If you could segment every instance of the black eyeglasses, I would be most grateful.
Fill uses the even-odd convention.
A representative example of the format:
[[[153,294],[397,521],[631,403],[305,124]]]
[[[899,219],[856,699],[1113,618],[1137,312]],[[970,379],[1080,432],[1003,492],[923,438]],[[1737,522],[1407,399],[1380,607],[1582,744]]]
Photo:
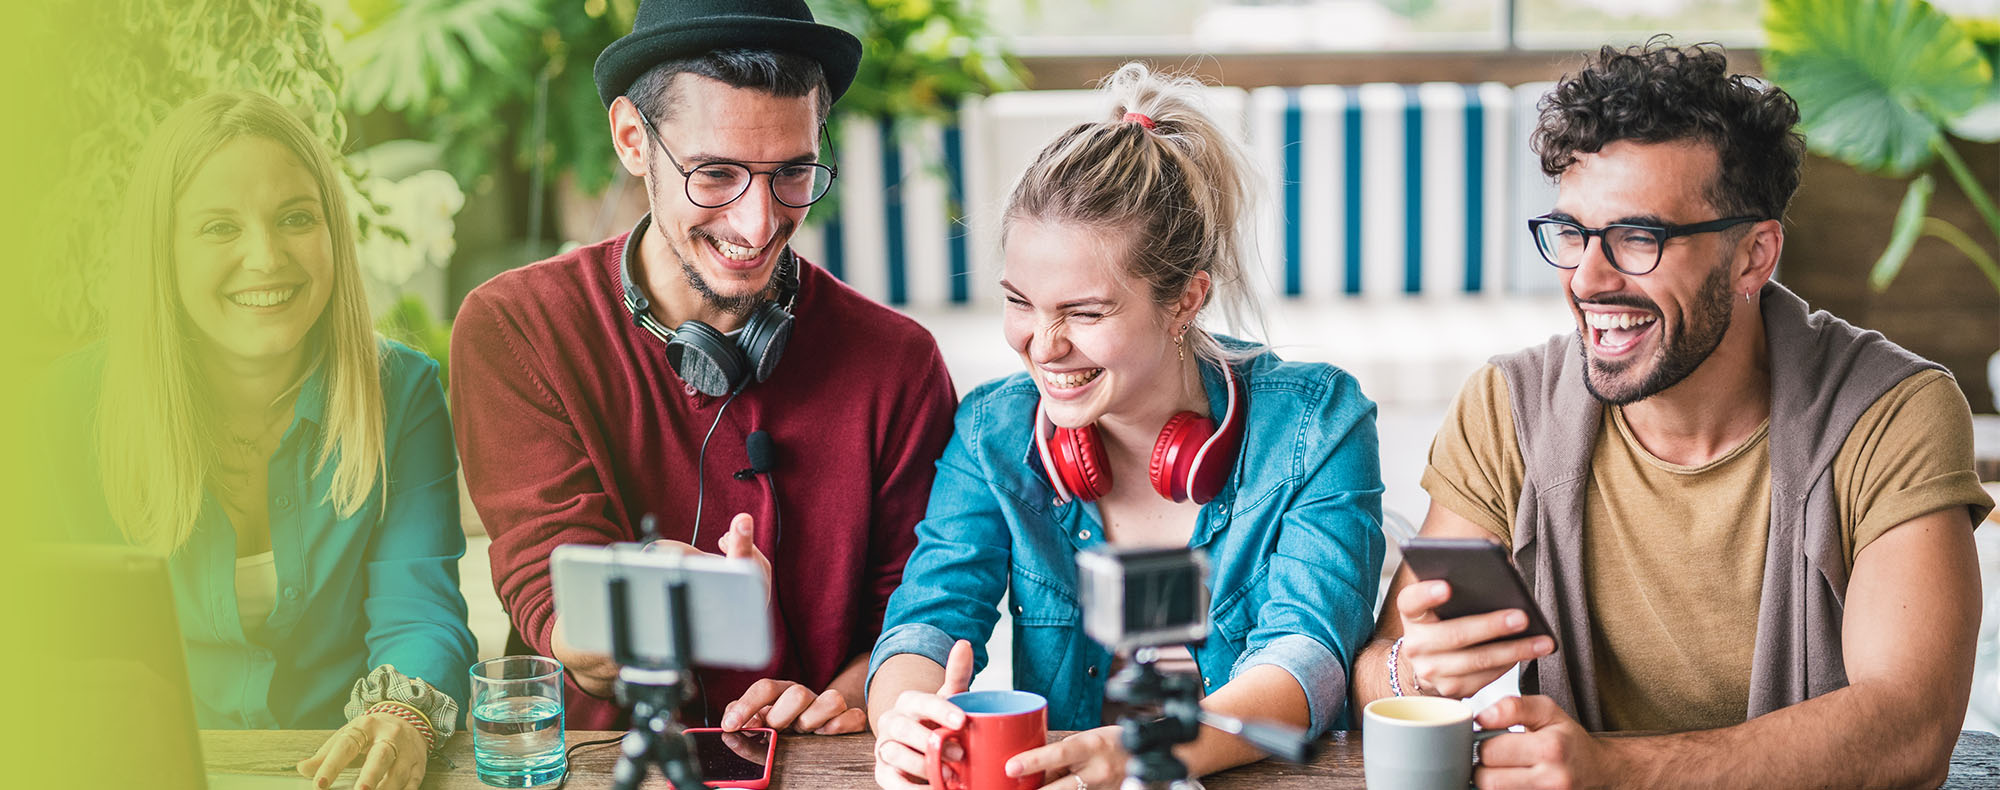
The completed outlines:
[[[772,195],[780,204],[794,208],[804,208],[824,198],[838,172],[832,165],[803,162],[747,162],[719,161],[700,164],[692,169],[683,168],[658,134],[657,130],[634,101],[633,106],[652,139],[666,155],[674,169],[683,176],[685,193],[693,204],[702,208],[720,208],[734,202],[747,192],[756,175],[768,175]],[[752,170],[751,164],[777,164],[776,168],[769,170]],[[825,135],[823,124],[820,132]]]
[[[1598,228],[1590,228],[1569,220],[1543,216],[1528,220],[1528,226],[1541,254],[1548,263],[1560,269],[1574,270],[1582,263],[1589,238],[1595,236],[1600,238],[1603,252],[1614,268],[1622,273],[1633,276],[1646,275],[1657,268],[1666,241],[1672,238],[1719,231],[1746,223],[1761,221],[1759,217],[1739,216],[1692,224],[1659,226],[1617,223]]]

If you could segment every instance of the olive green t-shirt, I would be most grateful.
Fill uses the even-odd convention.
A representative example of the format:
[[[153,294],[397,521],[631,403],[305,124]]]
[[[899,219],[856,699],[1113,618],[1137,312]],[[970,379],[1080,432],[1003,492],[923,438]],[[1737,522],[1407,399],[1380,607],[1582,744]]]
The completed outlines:
[[[1769,420],[1743,443],[1698,468],[1668,463],[1645,450],[1632,433],[1619,407],[1608,407],[1595,444],[1586,494],[1583,554],[1598,688],[1608,729],[1669,731],[1716,728],[1745,721],[1770,513]],[[1952,379],[1942,371],[1926,370],[1900,382],[1862,415],[1835,458],[1833,480],[1848,564],[1876,538],[1909,519],[1956,505],[1974,508],[1974,524],[1993,506],[1974,477],[1969,407]],[[1421,483],[1435,502],[1479,525],[1509,545],[1525,471],[1504,376],[1490,364],[1475,374],[1460,392],[1433,444]]]

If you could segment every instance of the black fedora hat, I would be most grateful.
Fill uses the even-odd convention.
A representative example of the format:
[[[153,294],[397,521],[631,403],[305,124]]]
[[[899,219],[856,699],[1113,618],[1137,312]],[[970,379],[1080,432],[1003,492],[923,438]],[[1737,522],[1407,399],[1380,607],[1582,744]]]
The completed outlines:
[[[647,70],[665,60],[725,49],[755,49],[793,52],[817,60],[824,71],[833,101],[841,96],[854,80],[862,52],[860,40],[838,28],[816,23],[804,0],[642,0],[636,13],[632,32],[608,45],[595,62],[594,77],[602,101],[607,107]]]

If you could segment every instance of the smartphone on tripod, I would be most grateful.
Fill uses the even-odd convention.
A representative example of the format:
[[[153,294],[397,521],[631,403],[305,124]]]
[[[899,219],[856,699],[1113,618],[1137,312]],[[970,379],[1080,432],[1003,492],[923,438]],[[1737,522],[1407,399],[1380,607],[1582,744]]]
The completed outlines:
[[[674,552],[650,552],[630,543],[607,546],[562,546],[550,554],[558,624],[566,641],[579,649],[609,654],[618,664],[618,697],[632,719],[612,776],[614,790],[636,790],[655,769],[673,786],[686,790],[704,787],[768,787],[776,733],[766,730],[760,764],[756,746],[737,733],[699,736],[678,726],[679,711],[698,695],[692,673],[697,667],[760,670],[771,664],[773,642],[767,576],[753,561]],[[710,772],[725,769],[731,779]]]
[[[684,664],[698,667],[755,670],[769,666],[773,646],[765,579],[762,571],[752,560],[642,550],[637,543],[606,546],[558,546],[551,555],[554,598],[564,639],[578,650],[612,654],[612,608],[609,598],[609,582],[615,578],[625,580],[625,611],[630,612],[631,651],[650,662]],[[679,582],[686,591],[689,617],[687,655],[679,655],[670,634],[666,588],[670,582]]]

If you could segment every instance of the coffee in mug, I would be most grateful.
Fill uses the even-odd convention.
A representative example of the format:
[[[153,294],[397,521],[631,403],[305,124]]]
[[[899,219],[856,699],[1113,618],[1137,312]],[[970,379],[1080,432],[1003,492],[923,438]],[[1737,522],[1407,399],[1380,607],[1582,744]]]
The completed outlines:
[[[1364,707],[1363,736],[1364,770],[1369,790],[1466,790],[1471,780],[1474,743],[1506,731],[1500,730],[1473,732],[1474,710],[1469,703],[1448,697],[1404,696],[1379,699]]]

